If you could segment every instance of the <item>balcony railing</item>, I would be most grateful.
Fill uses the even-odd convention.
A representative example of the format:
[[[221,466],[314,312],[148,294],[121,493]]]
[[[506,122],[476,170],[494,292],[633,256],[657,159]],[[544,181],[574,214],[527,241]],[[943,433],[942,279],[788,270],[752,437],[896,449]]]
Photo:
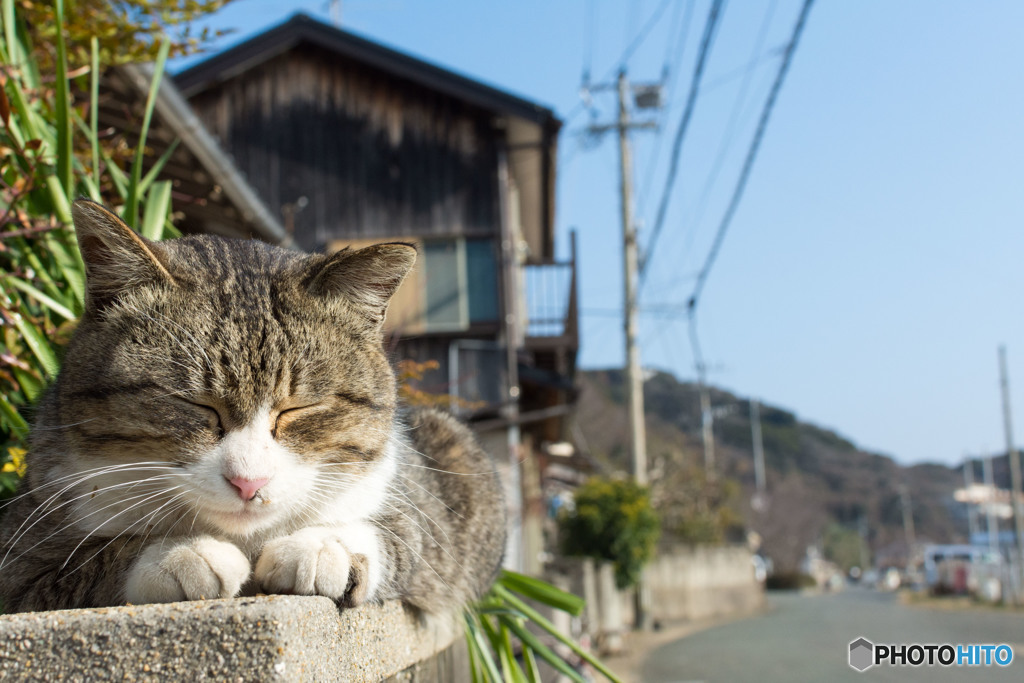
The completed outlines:
[[[578,319],[576,273],[576,255],[575,232],[571,240],[571,259],[566,261],[524,266],[524,273],[526,296],[526,313],[527,317],[526,336],[528,340],[561,340],[575,346],[578,338]]]

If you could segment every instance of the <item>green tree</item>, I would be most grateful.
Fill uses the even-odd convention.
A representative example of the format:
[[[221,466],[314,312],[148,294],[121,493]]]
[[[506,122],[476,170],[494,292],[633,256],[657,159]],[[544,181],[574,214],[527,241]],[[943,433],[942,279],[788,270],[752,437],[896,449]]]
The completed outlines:
[[[660,532],[659,519],[652,506],[648,489],[632,481],[594,477],[576,490],[574,498],[574,509],[563,514],[559,521],[563,551],[568,555],[589,557],[609,561],[613,564],[617,586],[624,588],[636,583],[645,564],[652,558]]]
[[[850,568],[861,564],[862,551],[864,550],[864,541],[857,531],[833,522],[828,525],[823,532],[822,539],[824,557],[834,563],[845,571],[849,571]]]
[[[699,466],[672,468],[654,487],[655,505],[662,520],[664,532],[674,541],[692,544],[720,544],[741,535],[743,530],[742,518],[736,509],[741,488],[735,480],[724,477],[707,478],[704,467]]]
[[[93,38],[96,42],[100,64],[104,66],[155,61],[162,45],[166,45],[170,58],[187,55],[201,50],[209,41],[227,32],[206,27],[196,30],[196,22],[228,4],[233,0],[67,0],[59,18],[56,2],[35,0],[17,0],[18,16],[24,21],[40,70],[44,73],[55,73],[58,59],[56,48],[58,32],[66,44],[67,60],[72,70],[87,67],[91,59]]]

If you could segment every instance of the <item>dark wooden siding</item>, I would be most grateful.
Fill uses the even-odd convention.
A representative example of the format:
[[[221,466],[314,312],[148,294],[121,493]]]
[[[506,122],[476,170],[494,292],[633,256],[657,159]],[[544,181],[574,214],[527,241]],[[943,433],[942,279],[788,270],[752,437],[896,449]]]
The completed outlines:
[[[218,86],[195,95],[190,101],[200,118],[218,138],[271,210],[288,223],[286,208],[305,196],[308,204],[294,215],[296,241],[305,249],[319,248],[332,239],[465,234],[498,234],[497,139],[502,133],[493,127],[492,115],[422,87],[341,59],[315,47],[302,45]]]

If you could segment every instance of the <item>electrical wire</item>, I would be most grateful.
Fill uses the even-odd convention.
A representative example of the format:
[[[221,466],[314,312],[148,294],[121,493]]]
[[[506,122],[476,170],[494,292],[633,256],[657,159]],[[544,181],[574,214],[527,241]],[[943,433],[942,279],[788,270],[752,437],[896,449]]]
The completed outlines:
[[[742,197],[774,106],[786,76],[814,0],[804,0],[803,5],[781,63],[777,75],[765,104],[752,141],[731,199],[724,214],[705,262],[699,273],[695,287],[687,305],[692,320],[701,294],[711,268],[715,261],[736,210]]]
[[[758,57],[762,52],[769,28],[777,6],[777,0],[772,0],[763,18],[748,65],[744,70],[743,80],[738,91],[715,159],[700,194],[692,220],[686,221],[686,230],[690,238],[684,240],[686,247],[683,254],[688,254],[692,243],[692,238],[701,223],[713,189],[723,166],[726,155],[731,148],[736,136],[740,115],[746,102],[754,70],[762,62]],[[776,52],[781,55],[785,47]],[[710,83],[705,93],[711,88]]]
[[[707,18],[685,108],[678,127],[673,145],[671,160],[657,215],[650,239],[639,264],[638,298],[646,278],[646,265],[662,229],[672,188],[677,174],[683,142],[693,112],[707,60],[724,5],[724,0],[713,0]]]
[[[583,68],[581,79],[584,88],[589,86],[593,59],[593,46],[595,41],[596,21],[596,13],[595,4],[596,0],[586,0],[585,10],[584,33],[584,43]]]
[[[681,67],[687,44],[686,40],[693,14],[695,0],[687,0],[685,12],[677,39],[673,40],[670,34],[661,81],[666,93],[663,106],[658,115],[658,123],[656,135],[652,143],[653,149],[644,176],[643,183],[639,186],[637,208],[638,216],[645,213],[648,199],[647,188],[652,187],[654,176],[663,146],[661,142],[665,128],[664,124],[669,114],[677,89]],[[671,26],[677,26],[680,12],[675,11]],[[674,62],[669,61],[672,54],[676,54]],[[676,5],[677,11],[684,4],[681,2]]]
[[[651,16],[624,51],[618,60],[597,83],[606,83],[617,73],[621,71],[647,37],[671,2],[671,0],[662,0]],[[566,116],[563,125],[570,123],[578,114],[588,107],[587,103],[581,100]]]

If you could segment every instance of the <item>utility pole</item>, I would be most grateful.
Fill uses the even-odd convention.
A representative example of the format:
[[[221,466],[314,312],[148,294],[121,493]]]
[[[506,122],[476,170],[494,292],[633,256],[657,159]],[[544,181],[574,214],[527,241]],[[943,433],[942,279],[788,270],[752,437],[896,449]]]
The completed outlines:
[[[990,550],[994,552],[999,552],[998,529],[998,521],[994,513],[995,491],[993,468],[993,456],[982,457],[983,471],[983,476],[986,487],[991,495],[991,499],[986,503],[986,526]]]
[[[1014,517],[1016,536],[1017,556],[1015,561],[1016,567],[1014,574],[1014,581],[1019,596],[1021,571],[1024,567],[1024,513],[1021,506],[1021,472],[1019,455],[1013,440],[1009,385],[1005,346],[999,346],[999,363],[1005,440],[1011,478],[1011,501]]]
[[[971,544],[978,530],[977,525],[977,505],[968,502],[967,507],[969,538]],[[965,490],[969,496],[970,492],[974,485],[974,470],[973,461],[970,457],[966,457],[963,468]]]
[[[913,520],[911,502],[908,489],[905,484],[901,484],[899,488],[900,497],[905,538],[908,550],[907,570],[911,568],[913,560],[914,549],[916,545],[916,535]]]
[[[763,445],[759,412],[759,403],[757,399],[750,399],[750,420],[751,424],[756,492],[752,507],[759,512],[764,509],[765,505],[764,499],[766,486]]]
[[[868,535],[868,528],[867,519],[862,511],[858,521],[858,530],[860,542],[859,557],[862,574],[868,570],[871,561],[869,556]]]
[[[706,479],[710,481],[714,478],[714,444],[713,423],[714,417],[711,404],[710,391],[706,379],[706,371],[707,367],[702,354],[696,330],[696,319],[694,315],[693,301],[691,300],[688,319],[688,327],[695,360],[695,364],[698,375],[698,384],[701,414],[702,438]]]
[[[627,405],[630,440],[631,467],[634,480],[642,486],[648,483],[645,423],[644,418],[643,379],[638,340],[638,245],[636,228],[633,215],[632,158],[629,135],[630,130],[640,128],[655,128],[657,124],[653,121],[635,122],[631,119],[629,102],[632,91],[624,66],[619,72],[615,88],[617,93],[618,115],[615,124],[590,126],[588,130],[595,135],[614,129],[618,134],[620,165],[620,185],[621,219],[623,234],[624,323]],[[635,589],[636,627],[647,630],[650,619],[650,591],[646,582],[642,578]],[[637,103],[640,108],[659,106],[660,96]],[[644,92],[650,91],[653,86],[640,86]],[[600,85],[587,90],[604,89],[610,87]]]
[[[636,228],[633,219],[632,161],[629,138],[630,118],[628,105],[629,89],[625,68],[619,71],[617,87],[618,99],[618,133],[619,137],[621,212],[624,248],[624,298],[625,306],[624,325],[627,373],[627,392],[633,476],[638,484],[647,485],[646,435],[644,417],[643,382],[637,327],[637,284],[638,252]]]
[[[705,470],[706,476],[709,480],[714,478],[714,464],[715,458],[714,449],[713,416],[710,397],[710,391],[706,382],[703,363],[699,369],[699,385],[702,422],[702,439],[704,450]]]

